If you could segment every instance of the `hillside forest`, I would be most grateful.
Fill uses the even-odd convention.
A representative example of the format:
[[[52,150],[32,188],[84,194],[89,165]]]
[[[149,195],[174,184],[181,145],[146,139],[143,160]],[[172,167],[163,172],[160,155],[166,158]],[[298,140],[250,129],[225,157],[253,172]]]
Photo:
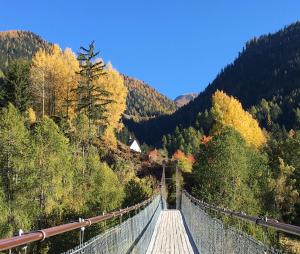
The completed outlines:
[[[17,230],[30,231],[69,222],[80,217],[91,217],[140,202],[151,196],[156,185],[156,179],[150,175],[144,175],[143,179],[137,177],[137,173],[142,171],[141,160],[130,153],[128,146],[117,141],[116,133],[122,129],[121,117],[126,108],[126,98],[128,91],[121,74],[109,64],[104,64],[94,46],[93,42],[87,48],[81,47],[77,56],[69,49],[63,50],[57,45],[53,45],[49,50],[39,49],[30,61],[23,59],[12,60],[4,70],[4,76],[1,80],[0,143],[0,207],[1,211],[0,226],[0,238],[16,235]],[[57,246],[64,244],[53,238],[32,250],[38,253],[57,253]],[[91,233],[95,234],[103,230],[100,226]],[[64,247],[66,249],[75,244],[69,239],[69,245]]]
[[[299,85],[300,23],[296,23],[276,33],[251,40],[233,63],[227,66],[199,96],[181,108],[143,82],[119,73],[111,63],[104,63],[94,42],[80,48],[77,54],[68,49],[63,50],[57,45],[48,43],[46,47],[39,47],[31,57],[23,53],[5,59],[1,66],[3,72],[0,81],[0,167],[2,171],[0,178],[0,238],[12,236],[21,228],[26,231],[48,227],[132,205],[144,200],[155,192],[161,173],[158,169],[163,159],[167,159],[171,167],[169,189],[171,202],[174,189],[174,164],[181,170],[181,186],[197,198],[209,203],[251,215],[274,218],[285,223],[300,225],[300,118]],[[245,223],[239,223],[229,218],[219,216],[226,224],[235,226],[256,238],[288,253],[299,253],[299,239]],[[67,242],[54,238],[32,247],[38,253],[57,253],[57,245],[68,250]],[[142,154],[138,155],[129,151],[127,144],[128,140],[135,137],[142,143]],[[103,225],[94,228],[91,236],[101,232]],[[154,161],[149,161],[150,155],[155,155]]]

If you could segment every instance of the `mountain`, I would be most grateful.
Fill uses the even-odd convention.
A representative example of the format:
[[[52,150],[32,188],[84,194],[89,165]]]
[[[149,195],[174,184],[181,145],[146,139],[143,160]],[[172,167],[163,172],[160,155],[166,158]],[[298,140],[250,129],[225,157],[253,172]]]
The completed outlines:
[[[213,82],[190,103],[177,110],[174,114],[167,116],[162,116],[151,120],[138,123],[128,120],[125,123],[129,129],[134,132],[138,139],[149,144],[158,144],[164,134],[173,132],[177,126],[187,127],[195,124],[198,113],[203,112],[211,107],[211,98],[213,93],[217,90],[222,90],[228,94],[232,95],[240,100],[245,109],[249,109],[251,106],[260,104],[262,99],[269,101],[273,100],[273,97],[279,98],[287,98],[300,87],[300,22],[296,22],[275,33],[262,36],[258,38],[254,38],[248,41],[234,62],[222,69]],[[299,100],[294,103],[299,105]],[[291,125],[283,127],[289,128]]]
[[[129,91],[127,99],[127,107],[126,114],[136,119],[147,118],[173,113],[177,108],[176,104],[171,100],[164,96],[148,85],[141,81],[127,76],[124,76],[125,83]],[[0,72],[7,66],[9,61],[15,59],[24,58],[30,60],[39,48],[48,49],[52,44],[44,40],[40,36],[28,31],[13,30],[9,31],[0,32]]]
[[[187,94],[181,95],[175,98],[174,101],[178,107],[181,107],[187,104],[195,98],[197,97],[198,93],[191,93]]]
[[[8,31],[0,32],[0,70],[5,68],[8,64],[9,60],[17,59],[22,58],[30,60],[35,53],[40,48],[47,50],[51,44],[46,41],[39,36],[31,32],[27,31],[12,30]]]
[[[125,114],[135,118],[140,119],[151,118],[167,114],[173,113],[177,108],[175,102],[169,99],[144,82],[124,75],[125,84],[128,89],[128,94],[126,102],[127,104],[127,108]]]

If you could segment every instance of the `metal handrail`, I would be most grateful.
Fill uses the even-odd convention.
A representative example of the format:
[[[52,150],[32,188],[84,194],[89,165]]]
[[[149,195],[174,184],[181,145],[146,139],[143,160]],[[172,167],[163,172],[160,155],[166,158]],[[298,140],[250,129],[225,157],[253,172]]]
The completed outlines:
[[[93,224],[105,221],[110,219],[119,217],[125,215],[142,207],[150,203],[154,199],[156,195],[153,196],[143,202],[142,202],[130,207],[116,211],[111,212],[104,215],[97,216],[82,220],[81,222],[74,222],[53,227],[26,233],[22,234],[21,236],[17,236],[0,240],[0,251],[11,249],[20,246],[28,244],[32,242],[41,240],[42,241],[47,238],[67,232],[89,226]]]
[[[288,233],[293,235],[300,236],[300,227],[294,225],[282,223],[274,219],[270,219],[266,217],[257,217],[244,214],[246,213],[233,211],[213,205],[207,203],[203,201],[197,199],[191,195],[185,190],[183,190],[183,194],[184,194],[193,202],[198,205],[211,210],[227,215],[244,220],[250,222],[269,228],[271,228],[284,232]]]

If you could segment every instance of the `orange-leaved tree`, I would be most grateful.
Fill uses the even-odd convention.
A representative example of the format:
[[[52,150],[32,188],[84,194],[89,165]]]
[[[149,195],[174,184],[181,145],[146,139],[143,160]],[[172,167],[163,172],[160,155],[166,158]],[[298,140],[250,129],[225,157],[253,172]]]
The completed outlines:
[[[195,159],[193,155],[187,155],[183,152],[181,150],[178,150],[174,153],[173,158],[173,159],[178,161],[178,165],[180,169],[184,172],[189,173],[192,171],[192,167],[195,161]]]
[[[238,100],[233,97],[228,95],[222,91],[217,90],[213,95],[212,100],[212,107],[211,111],[214,118],[216,122],[213,128],[213,133],[217,133],[227,126],[231,127],[241,134],[241,135],[249,145],[252,145],[257,148],[267,141],[262,130],[259,126],[258,122],[253,118],[251,114],[244,110],[241,104]]]

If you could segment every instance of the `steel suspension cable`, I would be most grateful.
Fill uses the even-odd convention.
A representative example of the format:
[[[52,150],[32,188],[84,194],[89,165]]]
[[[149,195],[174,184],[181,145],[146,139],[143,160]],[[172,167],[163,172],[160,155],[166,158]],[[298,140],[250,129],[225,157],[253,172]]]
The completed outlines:
[[[257,217],[244,214],[246,213],[233,211],[209,204],[197,199],[184,190],[182,193],[182,205],[181,209],[185,222],[199,253],[213,254],[218,253],[261,254],[277,254],[282,252],[259,241],[241,230],[226,224],[221,220],[213,216],[206,211],[211,211],[238,219],[238,221],[245,221],[268,228],[269,228],[299,236],[300,231],[300,227],[279,222],[273,219],[269,219],[265,217]]]
[[[157,196],[152,202],[141,211],[137,214],[120,223],[120,224],[107,230],[91,239],[83,244],[71,249],[63,254],[77,254],[81,253],[96,254],[115,254],[138,253],[146,253],[149,244],[159,215],[162,209],[162,200],[160,196]]]
[[[199,200],[192,196],[185,190],[182,192],[193,202],[203,208],[212,210],[218,212],[222,214],[227,215],[253,223],[260,225],[264,227],[276,229],[276,230],[291,234],[293,235],[300,236],[300,227],[298,226],[282,223],[274,219],[272,219],[265,217],[257,217],[249,215],[246,215],[246,214],[242,212],[232,211],[228,209],[209,204],[203,201]]]
[[[47,238],[67,232],[89,226],[93,224],[105,221],[110,219],[119,217],[130,213],[144,207],[149,204],[156,198],[156,194],[145,201],[130,207],[116,211],[108,213],[104,215],[97,216],[87,219],[83,219],[79,222],[74,222],[53,227],[39,230],[31,232],[23,233],[22,235],[4,239],[0,239],[0,251],[7,250],[20,246],[28,244],[37,241],[42,241]]]

